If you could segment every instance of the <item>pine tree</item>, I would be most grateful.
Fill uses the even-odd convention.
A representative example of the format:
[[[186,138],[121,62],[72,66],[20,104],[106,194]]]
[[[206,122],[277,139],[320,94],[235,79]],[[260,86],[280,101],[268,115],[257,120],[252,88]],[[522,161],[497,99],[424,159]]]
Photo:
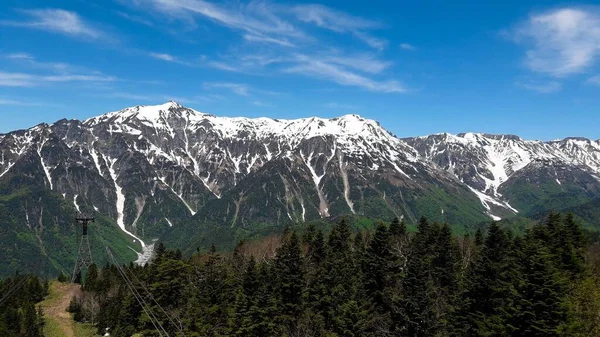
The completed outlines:
[[[280,316],[283,325],[291,331],[295,331],[297,327],[295,318],[299,317],[302,311],[302,296],[304,280],[304,272],[298,236],[293,232],[277,252],[275,264],[275,268],[277,275],[277,287],[280,305]]]
[[[516,315],[518,296],[516,285],[519,281],[518,269],[511,250],[512,245],[505,231],[494,222],[490,227],[479,257],[468,277],[465,305],[462,309],[462,314],[466,320],[461,328],[466,336],[504,336],[512,334],[514,328],[511,324]]]
[[[386,291],[391,284],[390,276],[390,270],[393,263],[393,257],[390,251],[389,243],[390,237],[388,229],[382,222],[377,226],[375,234],[366,252],[365,262],[363,268],[364,278],[365,276],[364,285],[366,294],[371,300],[376,312],[381,314],[389,312],[389,304],[386,297]]]
[[[41,337],[39,326],[39,319],[36,310],[34,306],[31,302],[25,302],[23,309],[23,313],[22,336],[27,337]]]
[[[328,239],[327,250],[327,257],[324,263],[325,274],[322,280],[322,286],[326,293],[321,301],[322,313],[326,330],[341,336],[360,336],[366,324],[366,311],[359,307],[358,293],[361,277],[359,267],[352,252],[352,244],[350,227],[346,219],[342,219],[337,225],[333,227]],[[352,312],[347,308],[359,308],[356,312]],[[353,335],[345,335],[349,331],[353,331],[355,328]]]
[[[583,255],[585,245],[582,232],[580,226],[575,221],[572,214],[568,214],[564,219],[560,227],[560,236],[558,240],[561,247],[557,252],[560,254],[560,268],[568,275],[566,276],[572,280],[580,279],[583,275],[585,270],[585,263]]]
[[[399,238],[405,236],[407,231],[406,225],[404,221],[405,220],[401,220],[397,217],[395,217],[392,221],[389,228],[389,232],[391,237]]]
[[[304,302],[306,303],[305,320],[310,321],[313,329],[313,334],[320,336],[323,332],[325,328],[324,315],[331,301],[329,294],[329,290],[326,281],[327,271],[325,266],[325,262],[327,257],[325,239],[322,231],[318,230],[312,243],[309,249],[309,254],[307,276],[307,289]]]
[[[518,261],[523,271],[523,279],[519,286],[519,310],[512,323],[516,325],[515,336],[549,336],[558,336],[558,328],[564,322],[566,315],[563,299],[566,285],[562,276],[554,266],[553,257],[544,243],[530,234],[526,238],[523,243],[522,252]]]
[[[212,245],[206,261],[201,267],[194,270],[191,274],[192,282],[190,285],[190,290],[193,296],[188,296],[188,301],[185,320],[189,333],[196,333],[202,336],[218,336],[226,333],[231,319],[228,304],[235,301],[235,291],[232,285],[232,278],[229,277],[227,270],[220,255],[216,251],[216,247]]]
[[[414,239],[411,256],[408,262],[406,276],[403,280],[402,288],[404,295],[402,299],[402,304],[404,316],[402,320],[405,322],[404,326],[398,326],[398,329],[404,329],[402,332],[404,336],[412,336],[419,337],[431,336],[435,335],[437,329],[436,325],[434,306],[436,298],[435,283],[432,274],[432,268],[433,252],[435,240],[435,226],[430,225],[426,218],[422,217],[418,225],[418,231]]]
[[[91,264],[89,268],[85,277],[85,280],[83,288],[84,290],[89,292],[98,290],[97,289],[98,277],[98,270],[96,264]]]
[[[439,328],[443,335],[449,335],[451,330],[452,318],[457,305],[458,281],[459,248],[452,237],[450,226],[446,223],[439,230],[435,246],[434,255],[432,262],[432,271],[436,286],[437,292],[437,297],[435,311]]]

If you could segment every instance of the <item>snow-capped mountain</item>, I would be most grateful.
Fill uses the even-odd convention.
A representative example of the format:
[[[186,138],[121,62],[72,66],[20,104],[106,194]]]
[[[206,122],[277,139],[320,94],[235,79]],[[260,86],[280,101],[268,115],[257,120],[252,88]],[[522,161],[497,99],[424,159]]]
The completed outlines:
[[[461,224],[474,223],[528,212],[561,193],[576,195],[579,201],[600,196],[600,141],[572,138],[549,142],[527,141],[515,136],[501,136],[469,133],[456,135],[444,134],[398,139],[375,121],[352,114],[329,120],[315,117],[292,120],[261,118],[226,118],[203,113],[170,102],[157,106],[136,106],[85,120],[65,120],[0,135],[0,202],[17,191],[32,194],[32,185],[61,199],[64,209],[95,212],[112,220],[129,238],[143,245],[183,223],[205,223],[233,227],[244,227],[260,223],[290,223],[354,213],[378,218],[403,217],[412,223],[424,214],[434,220]],[[34,204],[12,210],[11,217],[39,229],[44,213]],[[194,226],[187,226],[184,235],[198,235]]]
[[[577,185],[585,193],[591,192],[590,199],[597,195],[600,179],[600,140],[594,141],[582,138],[569,138],[548,142],[524,140],[515,135],[495,135],[466,133],[455,135],[444,133],[429,136],[403,139],[429,161],[457,177],[461,182],[469,186],[481,200],[493,219],[501,218],[495,214],[505,214],[507,210],[516,213],[520,210],[528,210],[530,205],[525,205],[521,203],[537,203],[545,200],[520,200],[519,196],[514,195],[514,189],[523,187],[523,184],[532,184],[528,193],[534,194],[548,182],[564,190],[563,182],[573,188]],[[514,186],[517,181],[521,181],[521,186]]]

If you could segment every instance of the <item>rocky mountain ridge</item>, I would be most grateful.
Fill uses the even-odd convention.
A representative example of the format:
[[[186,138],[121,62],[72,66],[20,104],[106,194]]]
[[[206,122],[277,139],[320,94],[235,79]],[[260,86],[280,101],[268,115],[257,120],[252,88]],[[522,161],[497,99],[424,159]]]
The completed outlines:
[[[555,198],[568,196],[574,203],[600,197],[600,141],[572,138],[548,142],[524,140],[516,136],[467,133],[458,135],[440,134],[409,138],[397,138],[375,121],[352,114],[329,120],[315,117],[292,120],[261,118],[240,118],[218,117],[186,108],[174,101],[156,106],[136,106],[85,120],[65,120],[0,135],[0,197],[30,186],[34,180],[48,192],[62,197],[65,209],[93,211],[110,218],[138,247],[132,247],[138,251],[181,223],[217,223],[227,227],[246,226],[258,223],[292,223],[352,213],[381,218],[400,216],[413,223],[422,215],[441,221],[473,223],[525,213]],[[27,205],[12,216],[34,228],[42,214]],[[198,235],[189,225],[183,235]]]

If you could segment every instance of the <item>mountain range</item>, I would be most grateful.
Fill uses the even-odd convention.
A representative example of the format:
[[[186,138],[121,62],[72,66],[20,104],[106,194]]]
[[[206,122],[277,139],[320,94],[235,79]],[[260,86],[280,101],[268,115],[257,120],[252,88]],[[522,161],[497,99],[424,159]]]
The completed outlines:
[[[315,117],[291,120],[263,118],[230,118],[201,113],[172,101],[161,105],[132,107],[85,120],[62,120],[0,135],[0,273],[11,273],[20,268],[36,269],[41,275],[70,270],[76,250],[74,212],[94,213],[98,221],[92,227],[95,254],[101,262],[103,245],[115,246],[123,261],[138,259],[142,264],[148,256],[156,239],[166,239],[186,249],[200,237],[215,233],[214,229],[255,231],[263,225],[281,226],[347,215],[353,215],[385,220],[398,216],[413,224],[423,215],[435,221],[446,221],[455,226],[464,226],[547,211],[581,207],[600,198],[600,140],[568,138],[548,142],[524,140],[517,136],[468,133],[454,135],[445,133],[420,137],[398,138],[375,121],[352,115],[329,119]]]

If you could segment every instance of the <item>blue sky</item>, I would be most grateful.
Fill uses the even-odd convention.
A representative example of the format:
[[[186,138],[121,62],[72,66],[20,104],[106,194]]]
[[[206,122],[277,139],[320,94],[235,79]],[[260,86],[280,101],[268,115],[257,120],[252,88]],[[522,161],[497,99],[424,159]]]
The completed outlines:
[[[94,3],[81,0],[3,0],[0,4],[0,133],[66,118],[82,119],[137,104],[157,104],[170,100],[214,115],[286,118],[315,116],[330,117],[353,113],[378,120],[400,138],[440,132],[480,132],[517,134],[525,138],[549,140],[573,135],[600,139],[600,6],[589,3],[538,1],[426,1],[408,2],[383,0],[310,2],[167,0],[105,0]]]

